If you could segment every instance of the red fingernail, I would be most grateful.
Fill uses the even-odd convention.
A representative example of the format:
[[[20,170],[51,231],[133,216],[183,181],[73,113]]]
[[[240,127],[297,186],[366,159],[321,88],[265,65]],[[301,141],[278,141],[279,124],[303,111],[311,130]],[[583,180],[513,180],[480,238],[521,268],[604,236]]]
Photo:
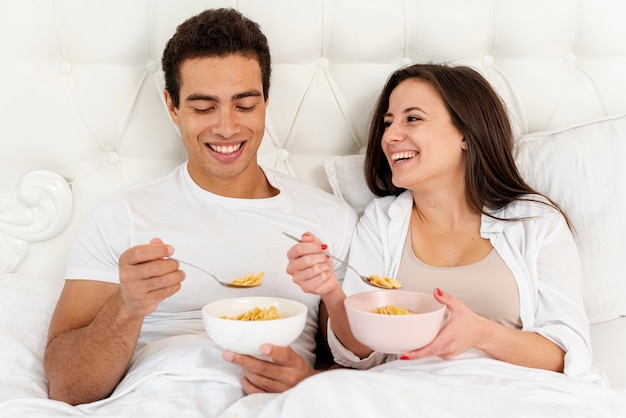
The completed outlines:
[[[436,291],[439,296],[442,296],[443,294],[444,293],[440,290],[442,289],[437,288]]]
[[[325,244],[322,244],[321,246],[322,250],[325,250],[329,247]]]
[[[404,355],[400,357],[400,360],[409,360],[410,358],[408,356]]]

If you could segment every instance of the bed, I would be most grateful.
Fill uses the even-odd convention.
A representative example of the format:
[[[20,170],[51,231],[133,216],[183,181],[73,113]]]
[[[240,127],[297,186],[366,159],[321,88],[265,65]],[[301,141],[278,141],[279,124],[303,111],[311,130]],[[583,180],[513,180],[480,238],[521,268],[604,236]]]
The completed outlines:
[[[521,171],[534,187],[549,194],[567,211],[575,224],[583,270],[583,296],[590,324],[598,383],[508,366],[482,358],[392,363],[367,372],[344,370],[321,373],[280,395],[256,395],[236,399],[218,415],[226,417],[373,416],[554,416],[626,417],[626,248],[626,76],[626,4],[620,0],[309,0],[305,2],[286,0],[2,0],[0,4],[0,119],[0,318],[0,416],[208,416],[201,399],[210,375],[161,372],[157,380],[134,379],[109,400],[74,407],[48,399],[42,361],[48,322],[62,286],[66,259],[77,228],[91,208],[106,196],[153,173],[180,164],[186,157],[175,127],[169,122],[162,95],[161,50],[179,22],[208,7],[236,7],[261,25],[269,40],[274,62],[269,111],[259,162],[338,195],[360,212],[371,197],[364,184],[362,170],[367,124],[377,94],[390,71],[415,61],[458,62],[475,67],[493,83],[508,106],[517,133],[516,158]],[[218,383],[237,385],[226,378]]]

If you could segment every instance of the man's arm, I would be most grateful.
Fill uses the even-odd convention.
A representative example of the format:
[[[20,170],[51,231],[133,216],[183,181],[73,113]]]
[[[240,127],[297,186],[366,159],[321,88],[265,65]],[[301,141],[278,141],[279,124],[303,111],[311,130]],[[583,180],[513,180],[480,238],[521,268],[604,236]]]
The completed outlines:
[[[48,340],[44,358],[44,365],[48,380],[50,398],[66,402],[74,405],[99,400],[108,397],[123,376],[132,355],[141,328],[142,318],[130,319],[124,314],[118,284],[84,280],[66,280],[65,284],[50,324]]]
[[[173,248],[156,239],[149,244],[130,248],[120,258],[120,285],[88,280],[67,280],[50,323],[47,346],[44,357],[44,366],[48,380],[50,398],[63,401],[74,405],[99,400],[109,396],[124,375],[134,351],[141,329],[144,317],[155,310],[159,303],[179,290],[184,276],[176,261],[166,258],[173,253]]]

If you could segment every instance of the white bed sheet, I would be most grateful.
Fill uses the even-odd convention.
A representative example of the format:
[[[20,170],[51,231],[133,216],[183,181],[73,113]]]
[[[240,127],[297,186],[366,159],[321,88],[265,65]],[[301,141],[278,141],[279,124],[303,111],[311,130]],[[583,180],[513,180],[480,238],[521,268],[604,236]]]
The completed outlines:
[[[243,396],[238,368],[221,360],[221,352],[203,332],[167,338],[144,347],[135,357],[128,375],[109,399],[75,407],[48,399],[42,361],[47,325],[62,283],[45,278],[11,274],[0,274],[0,314],[5,319],[0,326],[0,417],[43,417],[66,416],[119,417],[189,416],[194,417],[291,417],[352,416],[503,417],[626,417],[626,389],[611,389],[602,384],[570,379],[561,374],[523,368],[490,359],[471,353],[449,362],[433,358],[420,361],[396,361],[369,371],[338,370],[317,375],[305,381],[293,390],[281,394]]]
[[[425,361],[395,361],[368,371],[360,371],[340,369],[318,375],[306,381],[293,390],[264,401],[250,397],[243,399],[227,410],[223,416],[243,418],[260,417],[346,417],[350,416],[367,417],[547,417],[553,418],[592,417],[624,417],[626,412],[626,390],[610,390],[598,384],[570,379],[561,374],[528,369],[481,357],[465,357],[449,361],[429,359]]]
[[[322,373],[305,381],[294,389],[279,395],[253,395],[241,398],[237,380],[219,367],[180,368],[180,359],[184,358],[187,365],[211,354],[210,344],[201,344],[202,337],[178,339],[172,351],[164,350],[161,355],[146,357],[141,371],[131,372],[130,376],[141,376],[122,386],[110,399],[76,407],[43,399],[23,399],[6,402],[2,407],[7,416],[87,416],[101,417],[188,416],[245,418],[250,417],[389,416],[460,417],[563,417],[616,418],[626,416],[626,391],[610,389],[599,384],[570,379],[561,374],[528,369],[480,357],[472,358],[465,357],[450,361],[397,361],[370,371],[340,370]],[[184,350],[185,356],[178,357],[177,365],[163,367],[165,362],[181,354],[178,350]],[[160,368],[148,372],[157,363]]]

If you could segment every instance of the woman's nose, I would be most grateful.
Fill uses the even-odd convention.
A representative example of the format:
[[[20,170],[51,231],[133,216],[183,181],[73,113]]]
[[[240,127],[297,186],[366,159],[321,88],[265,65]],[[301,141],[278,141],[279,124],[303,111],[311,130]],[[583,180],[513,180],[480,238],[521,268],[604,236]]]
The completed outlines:
[[[383,134],[382,140],[388,143],[401,141],[404,137],[404,135],[402,131],[397,126],[392,123],[392,124],[388,125]]]

